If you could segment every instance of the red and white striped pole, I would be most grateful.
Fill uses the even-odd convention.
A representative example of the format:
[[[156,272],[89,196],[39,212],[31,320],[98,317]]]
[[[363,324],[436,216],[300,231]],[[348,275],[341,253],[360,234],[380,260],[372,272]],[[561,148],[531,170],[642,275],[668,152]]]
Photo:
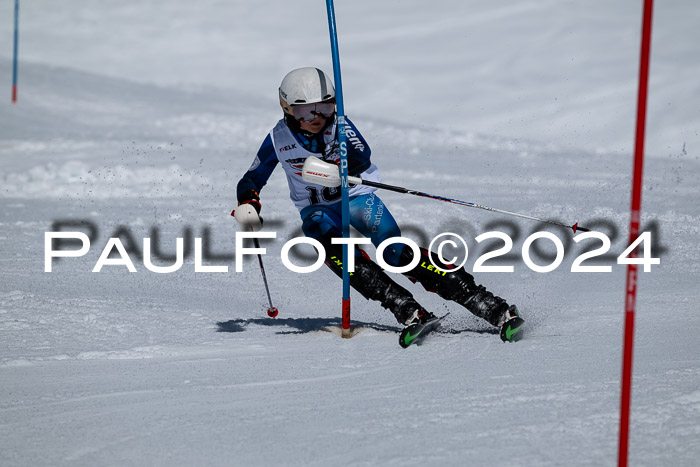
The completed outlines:
[[[653,5],[653,0],[645,0],[643,12],[641,51],[637,106],[637,118],[631,201],[629,240],[630,244],[636,240],[639,235],[641,211],[641,202],[643,175],[645,128],[648,82],[650,48]],[[618,467],[626,467],[628,462],[629,420],[631,396],[634,335],[634,325],[637,285],[637,264],[627,263],[624,340],[621,385],[620,427],[619,436]],[[636,250],[630,253],[629,257],[633,258],[637,256]]]

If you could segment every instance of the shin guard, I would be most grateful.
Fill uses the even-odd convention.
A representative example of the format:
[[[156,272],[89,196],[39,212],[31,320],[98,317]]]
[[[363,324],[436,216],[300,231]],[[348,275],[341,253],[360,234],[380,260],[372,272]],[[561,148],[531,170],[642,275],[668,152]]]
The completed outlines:
[[[354,272],[350,272],[350,285],[363,296],[367,299],[379,301],[383,307],[391,311],[399,323],[403,325],[414,315],[415,311],[424,309],[415,300],[410,292],[395,282],[375,263],[368,257],[364,251],[360,250],[361,254],[355,257]],[[327,253],[326,263],[335,274],[342,278],[343,265],[342,260],[342,248],[338,245],[325,245]]]
[[[475,283],[475,278],[463,268],[457,269],[453,266],[442,263],[434,253],[432,258],[436,265],[451,272],[440,271],[433,266],[428,250],[421,248],[421,257],[417,266],[405,274],[411,281],[420,283],[426,290],[436,293],[444,299],[454,301],[466,308],[475,315],[486,320],[494,326],[498,326],[500,320],[508,308],[506,301],[490,292],[484,287]],[[401,258],[401,265],[409,264],[413,259],[413,251],[409,248],[404,248]]]

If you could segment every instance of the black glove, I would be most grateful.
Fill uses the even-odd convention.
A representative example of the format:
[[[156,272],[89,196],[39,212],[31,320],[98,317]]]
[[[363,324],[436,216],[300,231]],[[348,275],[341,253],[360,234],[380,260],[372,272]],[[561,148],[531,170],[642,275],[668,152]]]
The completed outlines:
[[[245,204],[249,204],[254,207],[258,214],[260,213],[261,209],[261,205],[259,196],[257,192],[252,189],[240,196],[238,200],[239,202],[239,206]]]

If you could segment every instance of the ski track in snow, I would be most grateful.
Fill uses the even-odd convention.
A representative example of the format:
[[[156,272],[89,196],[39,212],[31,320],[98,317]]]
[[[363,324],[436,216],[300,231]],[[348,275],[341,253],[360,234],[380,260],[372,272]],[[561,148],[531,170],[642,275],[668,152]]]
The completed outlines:
[[[617,450],[624,270],[614,259],[625,248],[629,203],[630,152],[618,148],[630,117],[628,62],[610,65],[605,78],[594,65],[578,79],[564,67],[564,79],[542,72],[543,89],[561,97],[560,114],[540,102],[528,74],[520,88],[502,76],[489,86],[477,81],[464,98],[479,112],[451,109],[439,95],[408,99],[404,93],[426,78],[423,70],[410,77],[401,42],[425,65],[442,64],[442,53],[433,44],[444,40],[445,54],[455,30],[479,36],[492,27],[503,39],[481,53],[477,76],[501,73],[509,61],[522,72],[530,47],[572,45],[587,35],[586,21],[598,20],[604,40],[632,27],[626,22],[613,34],[614,21],[627,6],[617,6],[604,19],[592,18],[590,11],[563,13],[554,1],[488,8],[477,2],[446,2],[444,6],[474,9],[465,26],[459,14],[426,20],[409,7],[394,11],[396,22],[375,28],[391,5],[376,5],[376,14],[363,18],[366,30],[352,28],[343,39],[348,101],[358,105],[351,116],[372,147],[385,182],[540,217],[600,228],[613,238],[612,273],[568,272],[575,257],[593,245],[571,242],[571,233],[494,214],[394,193],[381,194],[406,233],[419,242],[449,229],[466,237],[470,250],[468,269],[485,249],[473,237],[488,230],[504,230],[514,237],[515,274],[482,273],[476,276],[491,290],[515,302],[527,318],[526,339],[514,345],[504,345],[488,324],[399,277],[396,280],[436,313],[450,312],[440,333],[433,334],[421,347],[398,348],[398,323],[378,305],[353,292],[353,322],[360,330],[351,340],[341,339],[329,329],[339,324],[340,282],[326,268],[309,275],[292,274],[278,260],[284,240],[301,234],[283,175],[277,170],[262,194],[266,227],[277,232],[264,261],[279,316],[275,321],[264,315],[268,307],[256,261],[245,261],[243,273],[234,273],[234,260],[209,263],[229,266],[229,273],[195,273],[191,252],[178,272],[162,275],[147,271],[138,254],[132,254],[137,273],[106,265],[101,273],[92,273],[107,238],[119,232],[131,235],[131,251],[143,251],[142,239],[153,235],[156,226],[164,254],[173,254],[176,237],[203,237],[208,232],[213,254],[231,254],[236,227],[229,216],[237,181],[278,116],[275,100],[248,89],[276,89],[280,72],[265,65],[255,80],[241,74],[235,86],[222,77],[237,70],[233,64],[207,67],[214,83],[202,83],[197,67],[207,58],[199,55],[176,79],[178,59],[171,49],[191,51],[210,43],[224,43],[223,21],[210,12],[188,16],[188,7],[179,2],[143,6],[105,2],[105,8],[121,20],[132,19],[130,38],[123,49],[97,32],[99,15],[89,8],[76,8],[80,21],[53,42],[36,36],[36,31],[53,31],[56,18],[27,5],[27,60],[21,64],[20,105],[0,106],[0,465],[614,465]],[[700,456],[700,347],[694,333],[700,323],[697,313],[700,211],[698,204],[697,111],[651,112],[654,156],[646,160],[643,226],[655,224],[661,265],[639,274],[630,465],[694,466]],[[690,44],[674,49],[672,54],[663,47],[679,33],[667,25],[680,5],[658,7],[655,83],[669,83],[654,97],[676,104],[697,89],[697,81],[678,71],[674,53],[694,68]],[[88,221],[98,229],[87,256],[52,261],[53,273],[44,273],[44,235],[56,221]],[[556,272],[535,274],[518,259],[523,241],[533,231],[554,231],[566,245],[566,257]],[[236,17],[233,31],[248,43],[266,43],[257,29],[271,29],[269,13],[261,15],[258,6],[234,6],[261,20],[246,26]],[[365,77],[350,56],[363,49],[368,65],[393,71],[394,95],[368,85],[378,76]],[[596,123],[581,124],[578,146],[559,137],[561,130],[599,111],[604,131]],[[168,46],[143,39],[149,32],[161,31],[150,19],[173,20]],[[61,48],[73,41],[94,37],[95,47],[75,50],[75,64],[61,60]],[[455,66],[441,78],[443,89],[453,89],[472,66]],[[528,23],[549,7],[559,27],[534,34],[541,22]],[[240,41],[227,42],[230,55],[252,64],[252,52],[242,52]],[[599,86],[575,98],[565,94],[567,80],[577,90],[593,80]],[[327,45],[308,41],[310,56],[327,62]],[[438,114],[474,113],[451,127]],[[601,65],[594,56],[601,43],[592,41],[590,55],[571,58]],[[534,37],[519,49],[506,32]],[[696,8],[675,24],[680,32],[698,13]],[[106,50],[122,50],[110,65],[101,61]],[[283,69],[304,65],[296,55],[283,60]],[[211,35],[191,44],[192,32],[208,28]],[[568,32],[569,15],[578,12],[583,22]],[[0,70],[9,77],[11,62],[0,54]],[[261,46],[256,61],[280,53]],[[360,18],[345,14],[338,19],[357,25]],[[549,63],[534,61],[529,70],[545,69]],[[392,104],[402,115],[381,111]],[[202,22],[194,30],[187,18]]]

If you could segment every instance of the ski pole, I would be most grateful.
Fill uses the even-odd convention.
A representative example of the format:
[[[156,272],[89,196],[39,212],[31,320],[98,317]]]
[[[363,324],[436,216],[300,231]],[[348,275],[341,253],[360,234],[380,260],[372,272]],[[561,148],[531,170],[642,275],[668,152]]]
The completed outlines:
[[[262,256],[259,252],[257,255],[261,272],[267,295],[269,306],[267,313],[271,318],[275,318],[278,314],[278,309],[273,306],[269,288],[263,263]],[[254,245],[256,249],[260,249],[259,241],[255,236],[253,238]],[[251,231],[254,231],[253,227],[251,225]]]
[[[273,306],[271,296],[262,258],[262,256],[259,252],[257,255],[260,269],[264,284],[268,300],[269,306],[267,313],[271,318],[275,318],[278,314],[278,309]],[[258,239],[255,237],[253,237],[254,247],[259,250],[260,246]],[[231,212],[231,216],[235,217],[235,210]],[[255,230],[251,224],[250,230],[254,232]]]
[[[470,202],[462,201],[437,195],[430,194],[404,188],[376,182],[362,180],[362,184],[374,187],[402,193],[414,195],[447,202],[464,206],[476,208],[498,213],[505,214],[536,221],[565,227],[573,229],[574,234],[578,231],[586,232],[590,229],[578,226],[578,222],[572,225],[566,224],[551,220],[548,220],[514,212],[498,209]]]
[[[572,229],[575,234],[578,231],[587,232],[591,230],[578,226],[578,222],[572,225],[562,223],[504,210],[494,208],[474,203],[408,189],[382,183],[364,180],[358,177],[349,176],[347,181],[351,184],[359,184],[406,194],[418,196],[489,211],[523,218],[564,227]],[[334,164],[325,162],[313,156],[309,156],[306,160],[303,169],[302,177],[305,181],[318,184],[329,187],[337,187],[340,183],[340,179],[338,173],[338,167]]]

